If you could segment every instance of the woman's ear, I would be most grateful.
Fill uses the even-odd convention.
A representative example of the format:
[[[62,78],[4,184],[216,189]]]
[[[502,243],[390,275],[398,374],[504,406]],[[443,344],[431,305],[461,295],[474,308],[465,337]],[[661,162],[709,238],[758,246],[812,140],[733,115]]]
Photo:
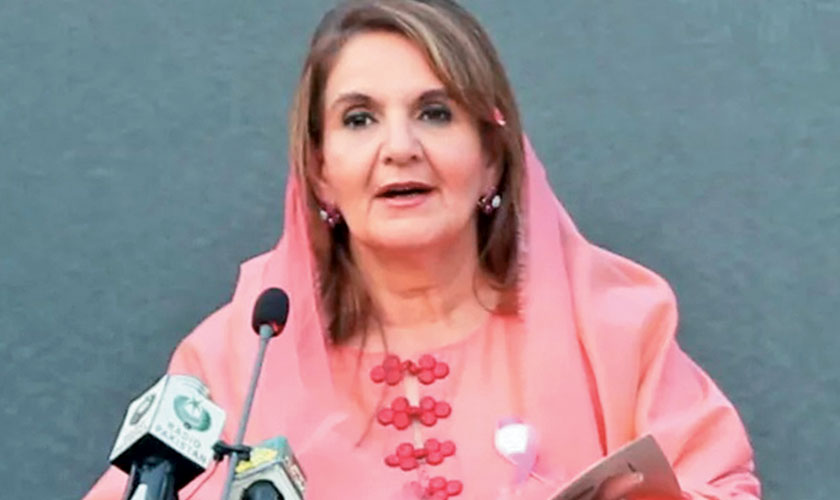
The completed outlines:
[[[334,198],[331,187],[324,175],[324,168],[323,155],[319,149],[313,149],[311,156],[313,163],[312,167],[314,170],[314,180],[315,180],[313,188],[318,200],[324,204],[330,204]]]
[[[503,155],[500,154],[491,159],[488,165],[487,185],[484,186],[484,192],[489,192],[490,190],[497,189],[501,181],[503,170]]]
[[[487,145],[484,150],[487,168],[486,184],[484,187],[484,192],[488,192],[492,189],[498,188],[501,181],[504,170],[504,164],[506,152],[502,142],[502,137],[499,135],[491,134],[487,140]]]

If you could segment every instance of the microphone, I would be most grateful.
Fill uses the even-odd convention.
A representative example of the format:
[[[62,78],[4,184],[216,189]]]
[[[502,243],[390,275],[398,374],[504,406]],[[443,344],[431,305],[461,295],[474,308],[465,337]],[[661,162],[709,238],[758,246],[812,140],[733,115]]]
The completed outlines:
[[[266,481],[258,481],[247,488],[241,496],[242,500],[285,500],[285,497],[270,483]]]
[[[289,299],[287,294],[282,290],[278,288],[270,288],[262,292],[255,304],[252,316],[252,329],[262,338],[267,335],[269,338],[279,335],[282,331],[288,318],[289,308]],[[269,328],[271,332],[263,331],[264,328]]]
[[[213,444],[220,438],[226,416],[224,411],[209,399],[209,391],[199,379],[187,375],[165,375],[142,395],[130,403],[109,458],[110,463],[129,474],[129,480],[123,498],[133,500],[177,500],[177,492],[205,470],[213,459]]]
[[[243,407],[243,411],[233,448],[241,447],[249,418],[252,405],[268,342],[272,338],[280,334],[285,326],[289,311],[289,299],[287,294],[279,288],[269,288],[262,292],[255,303],[252,318],[252,327],[259,336],[260,340],[259,348],[253,369],[249,387]],[[222,499],[227,500],[230,496],[231,487],[239,457],[239,452],[235,451],[231,454]]]
[[[252,448],[250,460],[240,462],[236,469],[236,476],[233,482],[231,494],[228,500],[303,500],[306,486],[306,478],[288,443],[287,439],[283,437],[277,437],[266,441]]]

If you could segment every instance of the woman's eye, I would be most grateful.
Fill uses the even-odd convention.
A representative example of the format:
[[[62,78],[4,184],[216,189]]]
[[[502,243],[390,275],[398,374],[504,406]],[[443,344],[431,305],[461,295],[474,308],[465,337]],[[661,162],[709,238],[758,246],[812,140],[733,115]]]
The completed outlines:
[[[344,126],[354,129],[364,127],[370,124],[374,121],[372,116],[369,112],[363,111],[353,112],[349,113],[343,118],[343,122]]]
[[[421,113],[421,119],[434,122],[447,123],[451,121],[452,117],[452,113],[448,107],[441,105],[433,105],[423,109]]]

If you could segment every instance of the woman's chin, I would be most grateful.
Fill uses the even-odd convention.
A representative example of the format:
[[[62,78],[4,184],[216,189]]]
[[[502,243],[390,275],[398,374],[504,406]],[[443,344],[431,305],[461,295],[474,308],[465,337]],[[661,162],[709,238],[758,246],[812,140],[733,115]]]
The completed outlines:
[[[446,244],[441,238],[436,238],[421,234],[414,235],[410,234],[394,234],[375,239],[374,246],[382,250],[400,251],[403,252],[417,251],[431,249],[438,247],[445,248]]]
[[[376,232],[368,242],[370,246],[385,250],[407,252],[433,249],[438,247],[442,250],[451,245],[452,235],[440,230],[415,224],[416,225],[403,225]]]

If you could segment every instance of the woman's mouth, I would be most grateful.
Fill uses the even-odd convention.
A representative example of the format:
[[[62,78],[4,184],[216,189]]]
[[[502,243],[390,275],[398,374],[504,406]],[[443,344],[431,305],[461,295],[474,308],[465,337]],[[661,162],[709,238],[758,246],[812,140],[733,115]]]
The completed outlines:
[[[397,183],[388,185],[379,190],[376,197],[386,202],[389,206],[402,208],[411,207],[421,204],[428,196],[433,191],[432,187],[425,184],[424,183]]]

